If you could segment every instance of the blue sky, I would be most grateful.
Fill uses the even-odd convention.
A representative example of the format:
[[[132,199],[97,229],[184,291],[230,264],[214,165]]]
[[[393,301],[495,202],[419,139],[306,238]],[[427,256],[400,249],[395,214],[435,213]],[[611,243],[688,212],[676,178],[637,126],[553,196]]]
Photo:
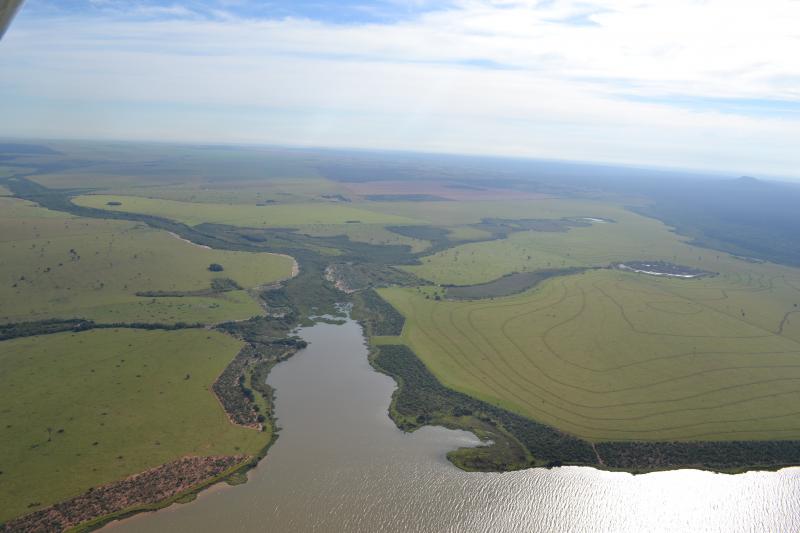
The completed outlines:
[[[28,0],[0,47],[0,135],[14,137],[60,137],[358,147],[538,157],[731,171],[736,173],[800,176],[800,4],[794,0],[563,0],[503,0],[253,1],[249,0],[133,1],[111,0]]]
[[[311,0],[276,1],[240,0],[197,0],[181,2],[137,0],[65,0],[61,1],[30,1],[27,9],[39,16],[48,16],[70,14],[82,16],[114,15],[121,16],[137,16],[142,19],[189,15],[197,17],[216,18],[221,12],[243,18],[278,19],[290,17],[311,19],[340,24],[379,22],[391,22],[406,18],[412,18],[422,13],[447,6],[447,2],[440,2],[380,0],[366,1],[341,0],[333,1]]]

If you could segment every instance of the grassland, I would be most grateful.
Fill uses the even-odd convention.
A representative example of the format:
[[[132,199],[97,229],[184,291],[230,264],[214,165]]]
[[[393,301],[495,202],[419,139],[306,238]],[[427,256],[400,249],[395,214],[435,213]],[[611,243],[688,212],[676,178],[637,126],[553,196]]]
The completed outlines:
[[[444,385],[593,441],[612,440],[703,440],[800,438],[800,414],[795,407],[800,395],[800,324],[785,325],[800,298],[796,278],[772,277],[771,285],[734,283],[724,277],[692,281],[658,279],[609,269],[549,280],[531,292],[512,297],[464,302],[437,301],[429,296],[437,289],[383,289],[379,292],[407,318],[401,341],[409,345]]]
[[[551,279],[522,294],[503,298],[447,301],[445,289],[434,287],[380,289],[380,294],[407,318],[401,337],[376,337],[376,345],[406,344],[414,350],[441,384],[591,441],[694,441],[800,439],[800,411],[794,408],[800,392],[800,270],[768,263],[757,263],[688,244],[662,224],[609,204],[593,207],[566,202],[558,215],[574,217],[590,212],[615,221],[560,231],[521,231],[503,239],[454,246],[423,258],[420,264],[401,268],[438,284],[463,285],[486,283],[514,272],[531,272],[568,267],[594,267],[588,272]],[[669,261],[717,273],[715,277],[693,280],[666,279],[603,268],[616,262],[636,259]],[[547,218],[534,211],[533,218]]]
[[[560,211],[569,217],[583,216],[587,212],[597,212],[615,223],[597,223],[584,227],[574,227],[564,232],[525,231],[511,234],[508,238],[488,242],[463,244],[423,258],[420,265],[403,266],[404,269],[422,278],[441,284],[468,285],[488,282],[510,273],[554,268],[607,266],[614,261],[639,260],[664,260],[732,276],[782,275],[793,270],[787,268],[773,267],[756,268],[751,264],[737,259],[727,254],[689,245],[657,220],[647,218],[607,203],[594,206],[589,202],[577,205],[567,202]],[[532,218],[548,218],[535,211],[531,211]]]
[[[14,199],[0,198],[0,322],[79,316],[107,322],[222,322],[264,313],[245,290],[166,297],[136,297],[136,292],[197,292],[208,288],[215,276],[229,277],[245,289],[289,275],[289,259],[255,251],[280,251],[296,256],[303,266],[300,276],[262,298],[269,310],[288,313],[285,323],[277,319],[235,322],[224,329],[252,344],[273,342],[306,315],[331,312],[334,303],[350,299],[370,311],[361,316],[376,348],[374,362],[402,382],[393,409],[396,422],[407,429],[433,422],[473,430],[501,444],[453,457],[462,467],[482,469],[508,469],[566,461],[634,470],[680,466],[704,466],[712,468],[796,464],[791,439],[800,439],[800,414],[792,409],[800,396],[800,270],[750,262],[720,252],[694,247],[657,221],[634,214],[625,208],[641,199],[578,200],[519,194],[509,189],[484,197],[483,187],[450,201],[366,201],[364,197],[376,184],[359,187],[324,179],[314,158],[270,150],[247,152],[220,149],[65,145],[69,158],[51,154],[18,157],[13,164],[44,168],[29,178],[59,191],[41,189],[22,178],[2,181],[14,192],[54,208],[97,218],[79,218]],[[32,338],[31,361],[66,355],[63,365],[71,362],[78,338],[87,356],[108,348],[110,331]],[[424,284],[476,285],[522,271],[493,285],[492,297],[525,288],[541,271],[592,268],[585,273],[547,279],[533,289],[511,296],[457,301],[447,300],[448,289]],[[604,268],[612,263],[631,260],[668,261],[720,274],[695,280],[670,280]],[[368,290],[345,296],[322,277],[332,263],[360,282],[357,289],[394,283],[405,286],[380,290],[390,307]],[[50,382],[27,375],[32,418],[48,407]],[[193,344],[169,345],[170,335],[205,336],[205,331],[160,332],[175,361],[189,361]],[[30,485],[63,475],[72,457],[58,456],[47,470],[32,471]],[[244,451],[254,433],[233,433],[223,454]],[[77,462],[75,467],[104,469],[113,480],[116,456],[98,456],[96,465]],[[193,245],[143,223],[188,236],[215,247],[252,252],[212,250]],[[411,196],[432,191],[409,180],[400,192]],[[190,409],[183,426],[175,431],[194,432],[198,417]],[[88,414],[99,402],[90,396],[85,386],[80,404]],[[126,381],[106,372],[101,392]],[[757,453],[770,438],[784,440],[765,456]],[[486,297],[488,288],[461,290],[465,298]],[[140,388],[160,386],[165,382],[143,375]],[[33,353],[51,339],[67,339],[63,345]],[[611,222],[564,224],[588,216]],[[76,204],[105,211],[81,211],[67,200],[77,193]],[[188,447],[209,437],[201,428]],[[224,265],[223,273],[208,272],[210,262]],[[135,400],[138,389],[128,387],[122,397]],[[423,279],[397,274],[396,264]],[[28,346],[20,338],[0,348]],[[265,413],[269,402],[255,399]],[[256,388],[249,374],[244,386]],[[152,334],[126,330],[132,336]]]
[[[221,276],[232,279],[246,289],[290,276],[293,262],[289,257],[270,254],[257,254],[206,249],[181,240],[170,234],[130,222],[79,218],[47,210],[17,199],[0,198],[0,234],[0,322],[37,320],[55,317],[79,317],[108,322],[216,322],[250,317],[263,311],[243,290],[214,295],[173,298],[145,298],[137,296],[138,291],[193,291],[208,289],[213,279]],[[223,265],[224,271],[216,274],[207,269],[212,262]]]
[[[543,199],[529,200],[482,200],[435,202],[376,202],[359,204],[371,209],[416,220],[420,223],[449,227],[454,226],[462,226],[479,223],[483,218],[528,219],[559,219],[565,217],[592,217],[611,218],[622,209],[617,206],[607,202],[565,199]],[[466,230],[474,234],[476,228]]]
[[[536,246],[536,240],[540,237],[534,232],[527,232],[523,234],[516,234],[507,239],[483,243],[470,243],[447,249],[430,256],[421,259],[421,265],[405,265],[401,268],[424,279],[441,284],[470,285],[488,282],[514,272],[522,272],[546,269],[582,266],[581,262],[573,258],[566,256],[564,252],[554,253],[542,250]]]
[[[719,273],[716,277],[694,281],[661,279],[605,269],[550,280],[533,290],[513,297],[471,301],[439,301],[446,293],[437,287],[383,289],[380,293],[406,317],[406,326],[399,338],[379,337],[377,344],[404,343],[412,348],[444,386],[594,442],[622,441],[791,439],[800,437],[800,418],[789,406],[798,398],[800,325],[794,313],[800,298],[800,274],[791,268],[746,262],[726,254],[693,247],[657,221],[639,216],[609,202],[548,200],[498,202],[381,202],[384,211],[444,230],[454,228],[466,237],[486,238],[486,229],[479,223],[486,218],[551,219],[598,217],[612,221],[554,231],[518,231],[503,239],[463,244],[440,251],[405,269],[434,283],[464,285],[489,282],[510,273],[577,267],[603,267],[620,260],[666,260]],[[355,208],[372,211],[375,205],[360,201]],[[369,232],[359,237],[370,242]]]
[[[43,335],[0,342],[0,386],[9,399],[0,411],[0,522],[76,495],[88,489],[174,460],[185,455],[259,455],[272,438],[270,423],[263,432],[231,424],[210,386],[244,344],[230,336],[208,330],[150,331],[131,329],[105,329],[79,333]],[[46,209],[16,198],[0,198],[0,323],[10,323],[62,317],[80,317],[106,323],[228,322],[265,314],[260,304],[246,290],[291,276],[294,263],[290,257],[275,254],[212,250],[136,222],[78,217]],[[221,277],[238,290],[210,291],[214,281]],[[223,266],[221,273],[209,270],[212,262]]]
[[[326,202],[294,204],[269,204],[264,206],[227,204],[196,203],[126,196],[100,195],[85,195],[73,199],[76,204],[88,207],[158,216],[179,221],[188,225],[195,225],[206,222],[251,227],[292,227],[301,225],[363,223],[368,224],[414,224],[415,220],[405,217],[363,209],[340,203]],[[107,205],[117,201],[122,205]]]
[[[0,342],[0,388],[5,392],[0,418],[0,522],[81,493],[87,489],[153,467],[185,455],[255,454],[271,436],[230,424],[215,397],[209,391],[212,382],[238,351],[242,343],[220,333],[200,330],[153,332],[126,329],[68,333]]]

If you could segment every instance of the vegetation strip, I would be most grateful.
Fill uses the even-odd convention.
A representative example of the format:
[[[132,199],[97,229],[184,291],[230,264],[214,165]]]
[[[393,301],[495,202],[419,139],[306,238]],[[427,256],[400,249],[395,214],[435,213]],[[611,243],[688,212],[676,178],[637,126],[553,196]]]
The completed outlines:
[[[238,425],[261,430],[265,421],[265,416],[259,413],[260,408],[255,402],[253,391],[245,386],[246,372],[248,368],[258,356],[250,345],[243,348],[225,369],[213,385],[213,390],[223,407],[231,422]]]
[[[454,299],[481,299],[508,296],[526,291],[535,287],[540,283],[550,278],[578,274],[590,270],[589,268],[576,268],[551,269],[539,270],[531,272],[515,272],[487,283],[471,285],[443,285],[446,289],[446,297]]]
[[[39,321],[0,324],[0,341],[23,337],[53,334],[67,331],[78,332],[96,329],[133,329],[173,331],[183,329],[198,329],[206,326],[201,323],[187,323],[183,322],[169,323],[151,323],[139,322],[127,323],[123,322],[107,323],[98,323],[94,321],[77,318],[78,319],[51,319]]]
[[[146,508],[192,489],[220,476],[248,459],[245,455],[229,456],[185,457],[132,476],[126,479],[88,490],[86,493],[66,501],[10,521],[3,526],[3,531],[16,532],[62,531],[99,517],[104,516],[139,507]]]

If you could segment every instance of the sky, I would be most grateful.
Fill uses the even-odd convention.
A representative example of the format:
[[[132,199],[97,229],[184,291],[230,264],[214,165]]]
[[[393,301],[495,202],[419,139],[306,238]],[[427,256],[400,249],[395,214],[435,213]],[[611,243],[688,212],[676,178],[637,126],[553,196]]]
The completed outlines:
[[[67,138],[294,145],[500,155],[726,171],[742,174],[800,177],[800,0],[375,0],[272,0],[28,0],[0,44],[0,137]]]

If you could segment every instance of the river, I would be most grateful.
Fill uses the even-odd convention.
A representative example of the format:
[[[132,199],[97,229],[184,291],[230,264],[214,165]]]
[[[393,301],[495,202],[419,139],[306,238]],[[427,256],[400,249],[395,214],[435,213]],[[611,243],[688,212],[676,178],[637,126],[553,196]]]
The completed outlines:
[[[367,361],[367,351],[359,324],[349,320],[345,325],[320,324],[300,330],[309,347],[273,369],[268,381],[277,389],[276,410],[281,431],[279,439],[245,484],[234,487],[220,485],[201,494],[195,502],[141,515],[106,526],[118,533],[148,532],[353,531],[633,531],[800,531],[800,468],[771,472],[753,472],[734,476],[687,470],[635,476],[576,467],[501,473],[467,473],[454,468],[445,458],[446,452],[460,446],[478,444],[477,438],[466,432],[427,427],[412,434],[400,432],[386,415],[395,381],[374,371]]]

